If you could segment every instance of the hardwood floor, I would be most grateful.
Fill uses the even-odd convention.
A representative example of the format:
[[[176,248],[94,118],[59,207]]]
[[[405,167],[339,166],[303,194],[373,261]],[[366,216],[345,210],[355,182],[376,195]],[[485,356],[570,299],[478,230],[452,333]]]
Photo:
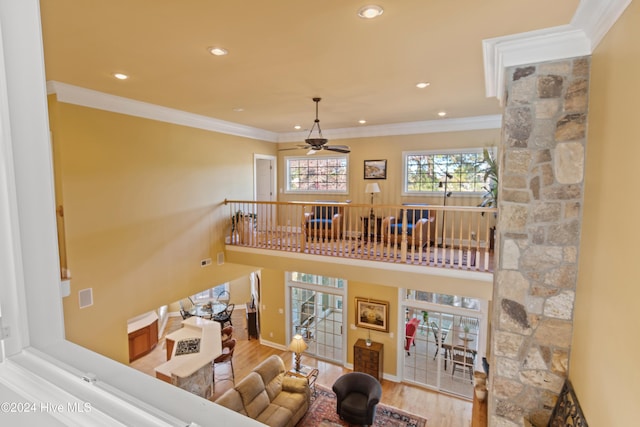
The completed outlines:
[[[428,420],[428,427],[467,427],[471,426],[472,403],[462,399],[406,384],[383,380],[382,403],[423,417]],[[293,364],[293,354],[289,351],[285,351],[262,345],[256,339],[248,340],[244,315],[244,311],[239,311],[233,315],[234,333],[237,343],[233,358],[233,363],[236,381],[240,381],[261,361],[273,354],[280,356],[289,370]],[[303,355],[302,364],[319,368],[318,384],[330,388],[338,377],[350,371],[344,367]],[[132,367],[155,377],[154,367],[166,361],[164,337],[151,353],[131,363]],[[233,382],[222,378],[229,378],[231,373],[228,364],[215,366],[216,377],[215,390],[211,400],[215,400],[227,390],[233,386]],[[181,318],[171,318],[166,331],[170,332],[180,327]]]

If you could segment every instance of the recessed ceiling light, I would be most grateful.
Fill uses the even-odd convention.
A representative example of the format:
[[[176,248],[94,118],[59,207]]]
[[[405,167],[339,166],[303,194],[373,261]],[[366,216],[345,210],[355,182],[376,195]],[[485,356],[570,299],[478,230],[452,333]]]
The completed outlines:
[[[125,80],[128,79],[129,76],[125,74],[119,73],[114,73],[114,77],[117,79],[121,80]]]
[[[416,84],[416,87],[422,89],[427,87],[430,86],[430,83],[426,82],[420,82]]]
[[[238,107],[232,109],[234,110],[232,111],[237,112],[243,112],[244,110],[244,108]]]
[[[438,111],[438,116],[442,117],[446,116],[447,113],[444,111],[440,111],[439,113]]]
[[[226,49],[218,47],[213,47],[209,48],[209,50],[210,53],[216,56],[223,56],[228,54],[228,52]]]
[[[383,11],[382,7],[375,5],[366,5],[368,6],[364,6],[358,10],[358,16],[365,19],[372,19],[382,15]]]
[[[294,129],[299,130],[301,129],[301,125],[296,125],[295,124]]]
[[[362,119],[357,122],[361,124],[366,124],[367,122],[366,120]]]

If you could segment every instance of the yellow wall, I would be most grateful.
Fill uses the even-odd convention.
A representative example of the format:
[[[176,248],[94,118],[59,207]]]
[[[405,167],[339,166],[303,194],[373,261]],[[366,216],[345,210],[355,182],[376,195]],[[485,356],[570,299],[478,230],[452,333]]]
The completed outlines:
[[[56,102],[51,98],[50,105],[56,164],[56,177],[62,189],[65,219],[68,265],[72,275],[70,296],[64,299],[65,329],[69,340],[121,362],[128,362],[127,319],[183,297],[248,274],[256,268],[227,263],[221,266],[216,264],[216,254],[224,250],[224,231],[229,219],[225,209],[220,209],[221,202],[228,197],[249,199],[253,195],[253,153],[276,155],[276,144],[268,143]],[[94,306],[79,310],[77,292],[85,288],[93,288]],[[201,269],[200,260],[210,257],[214,260],[211,266]]]
[[[351,350],[357,339],[361,338],[366,339],[368,330],[362,329],[352,329],[350,325],[355,325],[355,297],[362,297],[388,301],[390,305],[389,333],[371,331],[371,340],[384,343],[384,373],[396,375],[397,351],[397,328],[398,292],[397,288],[355,281],[348,281],[348,293],[345,304],[347,305],[348,315],[344,322],[344,330],[347,334],[347,363],[353,363],[353,351]],[[263,269],[262,274],[261,307],[261,335],[263,340],[286,346],[286,331],[288,327],[284,314],[285,306],[285,270]],[[284,313],[279,313],[281,308]]]
[[[355,297],[368,298],[389,302],[389,332],[370,331],[372,341],[384,344],[384,355],[383,353],[384,364],[383,369],[385,374],[396,375],[398,331],[398,289],[393,287],[383,286],[360,282],[350,281],[348,284],[348,317],[345,322],[345,326],[348,330],[347,345],[347,362],[353,364],[353,351],[351,350],[358,338],[366,339],[370,332],[364,328],[352,329],[350,325],[355,325],[355,315],[356,311],[355,302]]]
[[[606,36],[593,55],[591,73],[584,217],[575,313],[574,333],[569,375],[590,425],[595,427],[636,425],[638,417],[638,386],[640,382],[640,366],[637,361],[640,350],[640,319],[638,312],[640,293],[637,257],[640,232],[638,221],[640,202],[638,187],[638,160],[640,156],[640,124],[638,120],[638,102],[640,95],[640,2],[632,2],[621,18]]]
[[[364,193],[367,182],[378,182],[381,192],[375,195],[374,204],[396,205],[404,203],[421,203],[442,204],[442,197],[431,198],[401,195],[402,187],[403,162],[402,151],[431,150],[496,147],[500,138],[500,129],[394,136],[336,140],[330,139],[329,144],[350,146],[349,163],[349,193],[345,195],[325,195],[321,197],[312,195],[279,193],[279,201],[350,200],[357,204],[370,204],[370,194]],[[387,180],[364,180],[364,160],[378,160],[387,159]],[[278,185],[279,189],[285,190],[284,171],[284,158],[288,156],[305,156],[306,150],[279,151],[279,170]],[[446,204],[462,206],[477,206],[479,199],[452,196]],[[313,156],[331,155],[336,153],[323,151]],[[291,147],[297,144],[280,144],[280,148]]]
[[[286,324],[284,312],[285,308],[285,275],[283,270],[263,269],[261,273],[260,324],[260,331],[262,339],[271,342],[283,345],[287,345],[286,340]]]

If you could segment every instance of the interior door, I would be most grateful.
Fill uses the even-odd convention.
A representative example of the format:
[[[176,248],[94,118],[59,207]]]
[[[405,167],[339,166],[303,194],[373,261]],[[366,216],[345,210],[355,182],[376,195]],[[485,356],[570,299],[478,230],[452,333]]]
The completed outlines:
[[[255,180],[254,184],[256,201],[277,201],[276,189],[276,161],[275,157],[271,156],[256,155],[254,162],[254,174]],[[268,227],[265,226],[275,220],[275,206],[258,206],[257,219],[257,227],[258,231],[264,230]]]

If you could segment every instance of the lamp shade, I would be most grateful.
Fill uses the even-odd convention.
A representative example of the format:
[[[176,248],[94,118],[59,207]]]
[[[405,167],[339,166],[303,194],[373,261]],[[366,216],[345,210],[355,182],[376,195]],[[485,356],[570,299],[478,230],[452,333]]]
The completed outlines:
[[[379,186],[378,183],[369,183],[366,185],[365,192],[366,193],[378,193],[381,191]]]
[[[297,334],[296,334],[289,345],[289,349],[295,353],[299,354],[303,352],[307,349],[307,345],[301,335]]]

